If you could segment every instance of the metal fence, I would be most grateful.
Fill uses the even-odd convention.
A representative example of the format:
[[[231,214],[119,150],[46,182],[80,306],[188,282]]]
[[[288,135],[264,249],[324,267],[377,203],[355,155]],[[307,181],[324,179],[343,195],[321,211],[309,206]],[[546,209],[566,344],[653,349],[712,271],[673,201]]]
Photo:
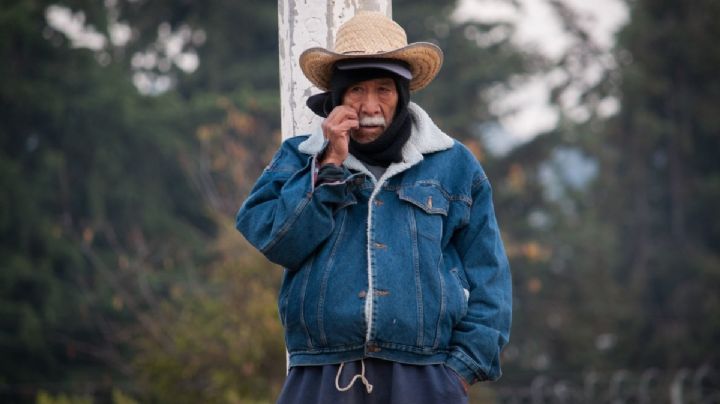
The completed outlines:
[[[695,369],[682,369],[670,372],[652,368],[641,371],[631,371],[622,369],[608,373],[590,372],[583,375],[579,380],[543,375],[536,376],[528,386],[514,387],[497,387],[496,392],[499,404],[572,404],[576,403],[599,404],[654,404],[658,403],[681,404],[720,404],[720,374],[717,368],[710,365],[705,365]]]

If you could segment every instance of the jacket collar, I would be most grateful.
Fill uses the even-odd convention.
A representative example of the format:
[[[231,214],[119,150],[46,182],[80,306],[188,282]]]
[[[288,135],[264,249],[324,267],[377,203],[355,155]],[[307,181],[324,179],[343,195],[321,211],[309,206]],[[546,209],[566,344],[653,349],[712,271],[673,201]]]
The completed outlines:
[[[403,161],[391,164],[386,171],[382,178],[388,178],[415,165],[424,159],[423,155],[448,149],[453,146],[454,140],[437,127],[427,113],[417,104],[410,102],[408,108],[413,124],[410,138],[402,149]],[[314,155],[318,154],[325,146],[325,140],[320,126],[318,125],[310,137],[299,145],[299,150],[304,153]],[[347,168],[371,174],[363,163],[350,154],[344,164]]]

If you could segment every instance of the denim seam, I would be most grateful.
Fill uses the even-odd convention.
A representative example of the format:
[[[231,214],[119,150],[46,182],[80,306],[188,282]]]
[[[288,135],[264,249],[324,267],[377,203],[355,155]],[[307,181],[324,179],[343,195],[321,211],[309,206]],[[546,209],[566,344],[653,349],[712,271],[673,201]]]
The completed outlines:
[[[399,199],[407,202],[419,208],[429,214],[440,214],[444,216],[448,216],[448,211],[444,209],[440,208],[428,208],[425,204],[420,201],[418,201],[411,197],[404,195],[398,195]]]
[[[476,177],[473,181],[471,188],[472,189],[472,193],[475,193],[480,187],[489,182],[489,178],[484,175],[480,177]]]
[[[430,185],[438,189],[444,196],[447,200],[452,201],[459,201],[468,204],[472,203],[472,198],[470,196],[463,194],[454,194],[446,190],[442,184],[435,180],[422,180],[414,182],[396,185],[384,185],[383,188],[389,190],[396,192],[406,188],[411,188],[416,187],[420,184],[426,185]],[[479,183],[483,182],[482,180],[478,181]],[[488,177],[484,177],[485,181]]]
[[[416,295],[417,315],[417,339],[416,344],[421,347],[424,337],[424,309],[422,287],[422,283],[420,277],[420,267],[419,248],[417,224],[415,218],[414,210],[408,210],[408,215],[411,228],[411,235],[413,250],[413,264],[415,276]]]
[[[296,208],[293,213],[288,219],[284,226],[278,231],[277,236],[273,239],[265,246],[261,250],[262,253],[267,254],[280,240],[288,233],[290,229],[298,219],[304,210],[308,205],[312,197],[312,193],[308,193],[305,198],[304,197],[299,205]]]
[[[465,295],[465,286],[460,276],[458,268],[452,268],[450,271],[454,278],[456,282],[458,289],[461,304],[463,308],[462,318],[466,315],[469,308],[469,300],[466,300]]]
[[[443,349],[439,349],[436,347],[430,347],[414,346],[403,344],[396,343],[392,342],[382,342],[377,342],[377,346],[381,348],[389,349],[397,351],[408,352],[424,355],[449,354],[451,350]]]
[[[483,369],[481,365],[477,363],[468,355],[460,349],[456,349],[451,351],[450,355],[458,360],[464,364],[468,369],[472,371],[479,380],[489,380],[488,374],[486,369]]]
[[[328,278],[333,268],[335,260],[335,257],[338,247],[341,243],[344,233],[345,220],[347,216],[344,211],[340,223],[339,230],[334,242],[331,252],[324,269],[322,282],[321,283],[318,305],[318,326],[320,333],[320,340],[323,345],[327,345],[327,338],[324,326],[324,306],[327,289]]]
[[[442,256],[441,254],[436,267],[436,272],[439,279],[440,287],[441,291],[440,308],[436,327],[435,340],[432,347],[437,348],[439,345],[440,339],[440,335],[441,323],[446,311],[446,304],[447,298],[445,281],[441,270],[442,262]]]
[[[308,347],[311,348],[313,347],[312,340],[309,329],[305,320],[304,312],[305,308],[305,300],[310,273],[311,273],[314,261],[314,256],[308,264],[306,273],[303,279],[300,298],[300,309],[299,318],[301,326],[302,326],[306,336],[306,342]]]
[[[313,348],[302,350],[293,350],[289,353],[290,355],[305,354],[336,353],[340,353],[357,349],[361,349],[364,348],[365,344],[340,345],[322,348]]]

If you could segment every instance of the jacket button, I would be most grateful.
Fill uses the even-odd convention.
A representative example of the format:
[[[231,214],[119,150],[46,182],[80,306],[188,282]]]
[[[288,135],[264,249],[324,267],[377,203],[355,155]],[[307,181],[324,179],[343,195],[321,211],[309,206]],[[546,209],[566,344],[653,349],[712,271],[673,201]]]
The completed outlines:
[[[375,344],[373,343],[369,343],[367,346],[367,351],[371,353],[376,353],[381,351],[381,348]]]
[[[374,201],[373,201],[375,206],[379,207],[383,205],[385,203],[382,200],[378,199],[374,199]]]

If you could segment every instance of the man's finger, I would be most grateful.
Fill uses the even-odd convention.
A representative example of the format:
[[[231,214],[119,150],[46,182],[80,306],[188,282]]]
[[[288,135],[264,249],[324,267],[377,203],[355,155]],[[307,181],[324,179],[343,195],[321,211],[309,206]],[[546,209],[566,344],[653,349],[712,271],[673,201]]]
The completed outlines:
[[[334,108],[328,116],[327,119],[331,121],[341,121],[345,119],[358,119],[357,111],[347,106],[341,105]]]
[[[344,136],[348,135],[350,130],[359,128],[359,121],[356,119],[347,119],[335,124],[330,124],[326,127],[327,131],[325,132],[326,138],[330,139],[339,136]]]

